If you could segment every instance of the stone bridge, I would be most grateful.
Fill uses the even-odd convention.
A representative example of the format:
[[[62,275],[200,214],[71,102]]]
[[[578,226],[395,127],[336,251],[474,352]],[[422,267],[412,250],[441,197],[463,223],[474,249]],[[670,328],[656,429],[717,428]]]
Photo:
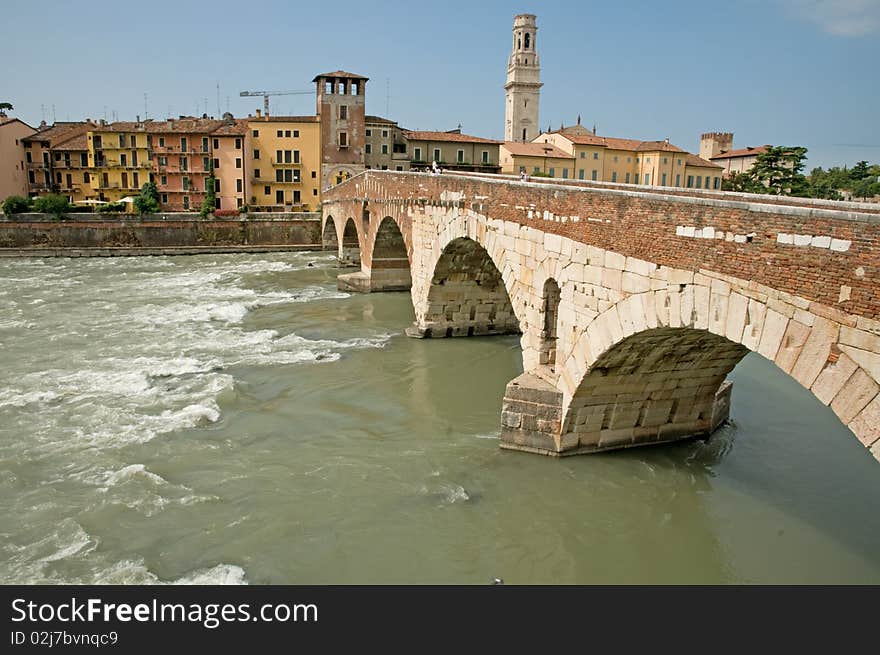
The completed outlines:
[[[880,207],[863,204],[615,184],[566,181],[523,182],[506,176],[367,171],[327,191],[322,202],[324,247],[336,249],[342,263],[359,269],[339,276],[340,288],[363,292],[410,290],[416,316],[408,335],[434,338],[520,333],[524,373],[507,385],[502,410],[501,447],[554,455],[566,455],[663,442],[710,433],[728,417],[731,388],[726,376],[750,350],[765,356],[830,407],[877,459],[880,451]]]

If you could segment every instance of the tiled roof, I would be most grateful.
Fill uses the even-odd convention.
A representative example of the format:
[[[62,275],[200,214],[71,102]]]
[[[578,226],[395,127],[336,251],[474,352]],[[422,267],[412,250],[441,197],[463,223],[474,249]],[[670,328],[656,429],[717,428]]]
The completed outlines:
[[[44,127],[26,138],[28,140],[48,143],[52,145],[75,135],[79,132],[84,132],[91,128],[92,124],[84,122],[57,122],[51,126]]]
[[[687,153],[685,160],[685,165],[688,166],[712,168],[722,169],[724,167],[704,159],[692,153]]]
[[[461,142],[489,144],[500,144],[504,142],[495,140],[463,134],[456,132],[428,131],[407,131],[403,134],[408,140],[415,141],[456,142]]]
[[[340,70],[336,70],[338,71],[326,73],[322,73],[316,76],[313,80],[313,82],[317,82],[319,78],[348,78],[364,80],[368,80],[369,78],[360,75]]]
[[[765,153],[772,146],[768,144],[760,146],[722,152],[709,158],[712,160],[751,156],[756,156],[759,154]]]
[[[247,119],[249,123],[270,122],[281,122],[300,123],[319,122],[320,118],[316,115],[307,115],[305,116],[274,116],[250,117]]]
[[[0,126],[15,122],[18,122],[25,126],[31,129],[35,129],[20,119],[15,117],[0,117]]]
[[[549,157],[572,159],[574,157],[554,145],[547,143],[533,143],[511,142],[505,142],[501,146],[511,154],[517,156],[526,156]]]
[[[392,120],[377,116],[369,115],[365,115],[365,123],[374,123],[395,125],[398,123]]]
[[[223,126],[224,122],[222,120],[198,118],[185,118],[183,119],[171,119],[163,121],[147,121],[143,124],[147,133],[165,134],[171,133],[176,134],[208,134]]]
[[[675,152],[684,153],[686,151],[671,144],[667,141],[644,141],[638,146],[637,151],[644,152],[662,151],[665,152]]]
[[[61,140],[56,143],[53,143],[50,149],[63,151],[74,150],[88,150],[87,132],[84,131],[80,134],[72,136],[64,140]]]
[[[236,119],[231,123],[225,123],[216,129],[212,134],[219,136],[239,136],[246,133],[248,129],[248,123],[246,119]]]

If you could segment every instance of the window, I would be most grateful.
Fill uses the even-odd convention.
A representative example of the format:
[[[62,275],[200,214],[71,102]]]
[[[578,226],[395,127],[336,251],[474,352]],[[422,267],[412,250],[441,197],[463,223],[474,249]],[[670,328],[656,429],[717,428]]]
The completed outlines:
[[[123,153],[123,154],[120,155],[120,163],[123,167],[127,166],[127,155]]]
[[[236,138],[235,141],[235,148],[237,149],[241,149],[242,147],[242,142],[241,138]]]
[[[460,150],[457,150],[457,156],[456,160],[459,164],[464,162],[464,152],[462,149],[458,149]]]
[[[183,171],[187,171],[188,169],[188,158],[186,157],[181,157],[180,160],[180,170]]]
[[[210,171],[210,167],[211,162],[209,157],[203,157],[203,170],[206,171]]]
[[[161,194],[161,200],[162,204],[167,204],[168,202],[168,196],[166,193],[162,193],[164,194]]]
[[[240,158],[236,158],[235,163],[235,167],[240,169],[242,166],[242,159]]]
[[[585,178],[585,170],[583,169],[579,169],[578,174],[578,179],[580,180],[584,180]]]
[[[271,195],[271,187],[267,185],[265,186],[264,187],[264,195]]]
[[[388,153],[388,145],[386,144],[382,144],[381,151],[382,149],[382,154],[387,155]]]
[[[299,136],[299,130],[293,130],[293,136],[294,138],[298,138]]]
[[[593,154],[593,158],[594,160],[598,160],[599,158],[599,154],[598,152],[594,152]]]
[[[119,147],[123,147],[122,148],[126,147],[126,138],[124,134],[120,134],[119,137]]]
[[[281,205],[285,204],[284,203],[284,194],[283,190],[277,190],[276,193],[276,204]]]
[[[387,138],[388,136],[388,131],[387,129],[383,129],[382,132],[382,136],[383,138]]]
[[[551,177],[555,177],[555,169],[556,168],[552,167],[550,168],[549,169],[549,176]]]
[[[365,136],[367,137],[371,137],[372,135],[372,130],[370,129],[366,129],[365,132]]]
[[[635,184],[639,184],[639,180],[640,176],[637,172],[634,177],[634,182]]]
[[[26,151],[26,160],[28,163],[32,163],[32,154],[29,150],[27,153]]]
[[[184,191],[188,191],[190,188],[190,179],[187,177],[183,177],[182,182],[182,187]]]
[[[283,137],[283,130],[277,130],[276,136],[280,138]]]
[[[237,192],[241,193],[242,191],[242,179],[237,179],[236,182],[236,188]]]
[[[183,203],[183,209],[189,209],[190,205],[189,202],[189,197],[184,195],[182,199]]]
[[[676,187],[680,187],[681,185],[681,176],[680,174],[676,174],[675,179],[675,185]]]
[[[255,129],[253,130],[252,131],[252,135],[254,138],[258,138],[259,136],[259,130]]]
[[[365,145],[365,154],[371,154],[371,143],[370,145],[369,143]]]
[[[316,178],[316,171],[312,171],[311,174],[311,178],[314,179]]]
[[[568,172],[569,174],[568,168],[563,168],[562,171],[562,175],[563,179],[568,179]]]
[[[292,151],[290,150],[285,150],[284,153],[284,163],[292,163]]]
[[[719,177],[715,177],[714,180],[714,186],[713,184],[714,189],[720,189],[721,185],[721,180]]]
[[[665,187],[667,183],[667,175],[666,173],[662,173],[661,180],[661,186],[663,186]]]
[[[293,163],[300,163],[300,151],[294,149],[293,154]]]
[[[283,170],[281,169],[276,169],[276,182],[282,182],[284,181],[283,176]]]
[[[132,166],[138,166],[137,151],[132,151]]]
[[[485,164],[489,163],[489,151],[482,151],[482,157],[481,161]]]
[[[55,160],[57,161],[61,161],[61,154],[60,152],[56,152],[55,155]]]
[[[317,196],[318,194],[318,193],[317,189],[313,189],[313,196]]]
[[[259,179],[260,177],[260,169],[254,169],[254,175],[255,179]]]
[[[301,192],[298,190],[294,190],[293,193],[293,203],[298,204],[301,202]]]
[[[159,137],[158,141],[159,145],[159,147],[165,147],[165,141],[164,137]]]
[[[85,183],[89,183],[90,181],[90,175],[88,172],[84,172],[83,175],[83,182]]]
[[[382,165],[381,168],[381,170],[388,170],[388,166],[386,165]]]
[[[202,152],[209,152],[209,139],[206,137],[202,137]],[[219,148],[218,139],[214,139],[214,148]]]
[[[618,162],[618,156],[616,155],[614,156],[613,157],[613,162],[616,163]]]
[[[180,141],[181,145],[181,151],[186,151],[187,149],[187,138],[185,137],[181,137]]]
[[[160,184],[163,186],[167,186],[167,175],[163,174],[160,177]]]
[[[541,173],[540,167],[535,166],[533,170],[533,173]]]
[[[403,171],[403,166],[398,165],[398,166],[395,167],[396,172],[397,171]]]
[[[210,178],[206,178],[205,181],[205,192],[210,191],[212,185],[211,182]],[[216,183],[220,181],[218,180],[214,180],[215,184],[213,185],[216,192],[217,191],[218,191]]]
[[[591,175],[591,180],[596,181],[597,181],[598,177],[598,171],[595,169],[593,169]]]
[[[260,159],[260,151],[259,149],[255,149],[253,152],[253,159],[257,160]]]
[[[435,148],[434,151],[434,161],[438,162],[442,161],[441,154],[441,150]]]
[[[421,161],[422,157],[421,156],[421,148],[414,148],[414,153],[413,157],[415,161]]]
[[[688,176],[687,177],[687,182],[686,184],[687,188],[693,188],[694,176],[690,175]]]
[[[585,158],[586,154],[586,152],[582,151],[580,153],[580,158]]]
[[[611,177],[611,182],[613,183],[617,182],[617,172],[615,171],[613,171]]]
[[[682,164],[682,159],[678,159],[678,162],[677,162],[680,167]]]
[[[704,188],[707,189],[711,188],[710,187],[710,177],[707,175],[705,178]]]
[[[700,175],[696,176],[696,188],[701,188],[702,184],[702,176],[698,176]]]
[[[663,164],[667,164],[668,163],[668,159],[669,158],[665,157],[663,159]]]
[[[345,105],[340,105],[339,108],[339,119],[342,120],[346,120],[347,118],[347,111],[348,107]]]
[[[61,184],[62,180],[62,174],[59,172],[57,172],[56,175],[56,180],[58,184]]]
[[[347,133],[345,132],[340,132],[339,135],[339,146],[342,147],[346,147],[348,146],[347,141]]]
[[[167,156],[158,156],[158,162],[159,166],[167,166]]]
[[[651,174],[649,173],[645,173],[644,176],[644,184],[646,185],[650,185]]]
[[[285,130],[284,135],[286,138],[290,138],[291,136],[291,130]]]
[[[139,179],[139,174],[136,170],[132,175],[133,181],[133,187],[136,188],[140,188]],[[68,182],[68,186],[70,186],[69,180]],[[67,178],[70,178],[69,174]]]
[[[276,158],[274,163],[281,163],[283,159],[283,151],[281,150],[276,150]]]
[[[215,158],[213,161],[214,167],[214,169],[219,169],[220,167],[220,162],[219,158]]]

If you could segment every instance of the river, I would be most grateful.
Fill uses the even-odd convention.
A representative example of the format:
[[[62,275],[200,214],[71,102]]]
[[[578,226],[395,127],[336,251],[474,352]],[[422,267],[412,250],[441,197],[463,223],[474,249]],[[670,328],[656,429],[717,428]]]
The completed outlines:
[[[152,258],[0,259],[0,583],[441,583],[487,584],[496,576],[510,583],[880,583],[880,466],[828,409],[768,361],[751,354],[735,369],[731,423],[706,440],[559,460],[498,449],[501,395],[522,367],[517,337],[413,340],[402,333],[414,318],[408,293],[350,295],[336,291],[334,259],[325,252]]]

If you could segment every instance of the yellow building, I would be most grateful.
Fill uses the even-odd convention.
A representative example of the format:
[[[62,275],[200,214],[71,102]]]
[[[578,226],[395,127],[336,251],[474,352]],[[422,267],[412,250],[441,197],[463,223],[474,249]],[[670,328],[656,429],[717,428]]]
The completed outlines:
[[[569,172],[574,170],[575,157],[549,143],[536,143],[506,142],[500,146],[500,158],[501,172],[505,174],[518,174],[524,172],[530,175],[545,175],[551,177],[567,177]]]
[[[430,168],[434,161],[443,168],[452,170],[494,172],[499,172],[499,146],[503,142],[464,134],[458,129],[444,132],[430,131],[403,131],[412,158],[411,168]]]
[[[577,124],[572,127],[541,134],[532,142],[551,145],[572,156],[574,161],[572,171],[564,168],[552,177],[665,187],[697,187],[715,189],[721,189],[721,167],[679,148],[668,141],[649,141],[599,136]]]
[[[77,134],[57,143],[51,147],[52,175],[54,179],[54,187],[57,192],[68,197],[70,201],[74,203],[97,197],[91,186],[91,178],[92,172],[89,167],[87,132],[83,131]]]
[[[138,195],[143,184],[149,182],[151,169],[151,161],[145,122],[136,121],[98,124],[88,132],[88,159],[92,171],[90,184],[98,199],[114,202],[126,197]]]
[[[94,124],[87,122],[57,122],[50,126],[43,122],[37,132],[23,139],[26,160],[28,184],[28,195],[32,197],[54,193],[65,195],[72,198],[75,194],[70,193],[75,182],[73,176],[68,180],[71,166],[81,164],[81,160],[69,161],[71,151],[55,151],[58,145],[79,136],[83,136]],[[77,176],[77,183],[81,183],[81,176]]]
[[[249,145],[248,196],[248,207],[257,211],[315,211],[320,203],[321,161],[321,124],[318,116],[264,116],[258,111],[256,116],[247,119]]]

